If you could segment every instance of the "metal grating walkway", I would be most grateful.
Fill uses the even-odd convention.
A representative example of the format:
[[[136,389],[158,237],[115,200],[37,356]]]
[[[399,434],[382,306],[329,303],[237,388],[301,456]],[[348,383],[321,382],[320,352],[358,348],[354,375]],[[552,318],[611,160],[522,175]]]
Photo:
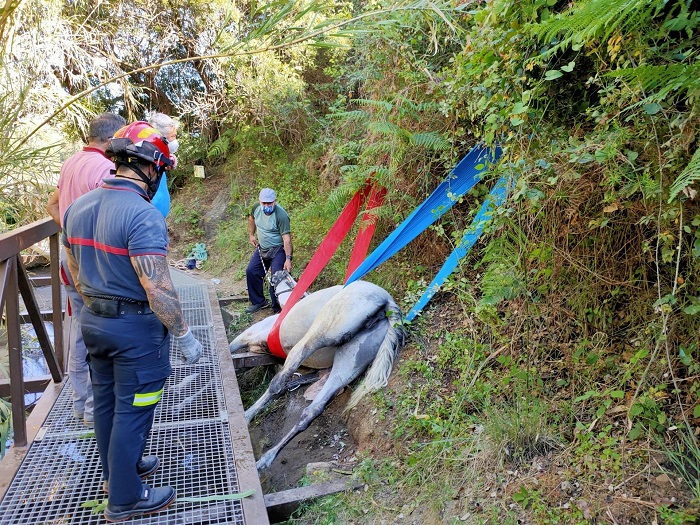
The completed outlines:
[[[153,487],[168,485],[175,487],[178,498],[220,496],[254,489],[258,493],[249,501],[177,502],[164,511],[127,522],[146,525],[268,523],[257,474],[248,471],[255,466],[248,440],[238,452],[234,446],[241,436],[240,429],[231,429],[232,425],[246,427],[240,402],[230,403],[238,393],[226,395],[224,385],[230,382],[232,365],[227,351],[220,353],[220,346],[227,343],[220,340],[222,325],[219,311],[213,319],[211,305],[214,301],[204,284],[179,284],[174,278],[186,320],[204,348],[203,355],[197,365],[185,365],[179,359],[179,350],[173,338],[171,349],[172,373],[165,385],[163,397],[156,410],[153,428],[146,449],[146,454],[156,454],[161,460],[161,468],[147,480]],[[101,512],[94,515],[91,509],[81,507],[84,502],[103,499],[107,496],[102,492],[101,469],[93,433],[72,417],[71,384],[66,381],[0,503],[0,525],[38,524],[106,524]],[[226,400],[241,412],[232,415]],[[242,483],[239,474],[240,467],[247,469]],[[222,365],[227,371],[222,379]]]

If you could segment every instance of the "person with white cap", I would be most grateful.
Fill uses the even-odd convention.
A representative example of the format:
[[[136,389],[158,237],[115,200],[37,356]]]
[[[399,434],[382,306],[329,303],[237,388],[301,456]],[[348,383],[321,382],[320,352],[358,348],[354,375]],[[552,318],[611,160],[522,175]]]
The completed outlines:
[[[259,195],[259,202],[254,205],[248,218],[248,229],[250,242],[255,248],[248,265],[246,271],[248,293],[251,304],[245,311],[250,314],[271,305],[265,299],[263,288],[263,281],[268,268],[272,274],[283,269],[291,273],[293,253],[289,214],[277,203],[276,192],[270,188],[263,188]],[[273,312],[278,314],[281,308],[274,292],[274,288],[270,285],[270,294]]]
[[[174,154],[180,145],[177,139],[177,134],[179,127],[178,121],[163,113],[152,113],[147,122],[158,131],[166,138],[173,170],[177,165],[177,159]],[[168,185],[167,173],[164,173],[161,179],[157,190],[151,201],[154,206],[159,210],[164,217],[168,216],[170,210],[171,202]]]

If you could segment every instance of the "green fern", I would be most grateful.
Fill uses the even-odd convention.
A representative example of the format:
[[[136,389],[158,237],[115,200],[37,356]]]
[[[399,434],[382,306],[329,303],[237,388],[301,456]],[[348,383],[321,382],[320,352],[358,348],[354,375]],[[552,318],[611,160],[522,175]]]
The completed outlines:
[[[376,158],[382,156],[389,155],[395,150],[395,145],[390,142],[384,141],[379,142],[375,142],[370,144],[364,149],[363,154],[366,158]]]
[[[589,0],[576,3],[574,7],[560,14],[532,27],[532,34],[546,43],[554,43],[553,47],[549,48],[544,56],[550,56],[555,53],[571,46],[581,45],[597,38],[606,39],[616,32],[627,33],[648,27],[650,23],[662,10],[669,0]]]
[[[441,134],[434,132],[419,132],[411,135],[410,140],[412,144],[418,146],[435,151],[446,151],[450,149],[451,143]]]
[[[663,101],[673,92],[686,92],[686,96],[691,96],[700,89],[700,85],[697,80],[700,75],[700,63],[695,62],[691,64],[686,63],[662,65],[648,65],[618,70],[607,73],[606,76],[620,79],[628,83],[639,86],[651,95],[644,103],[651,101]]]
[[[681,192],[695,181],[700,179],[700,150],[697,150],[689,163],[673,183],[670,189],[669,203],[675,199]]]
[[[353,101],[359,105],[373,107],[384,111],[385,112],[389,112],[395,107],[391,102],[380,100],[356,99]]]
[[[516,229],[511,229],[491,241],[486,248],[482,260],[476,267],[486,264],[486,268],[481,279],[481,297],[478,303],[477,309],[481,309],[495,305],[504,300],[513,299],[526,292],[525,279],[519,266],[520,261],[521,247],[527,243],[523,231]]]
[[[406,130],[395,124],[385,121],[372,121],[367,124],[368,131],[381,135],[399,137],[408,142],[409,134]]]
[[[328,117],[340,120],[358,121],[362,121],[369,118],[369,114],[363,110],[350,110],[352,111],[337,112],[329,114]]]
[[[373,178],[378,180],[381,178],[387,178],[394,175],[394,170],[383,166],[373,165],[350,165],[348,166],[342,166],[341,171],[352,181],[358,183],[363,182],[369,178]]]
[[[207,157],[211,159],[214,158],[220,158],[225,156],[229,150],[237,135],[237,131],[232,129],[228,129],[216,140],[212,143],[207,152]]]

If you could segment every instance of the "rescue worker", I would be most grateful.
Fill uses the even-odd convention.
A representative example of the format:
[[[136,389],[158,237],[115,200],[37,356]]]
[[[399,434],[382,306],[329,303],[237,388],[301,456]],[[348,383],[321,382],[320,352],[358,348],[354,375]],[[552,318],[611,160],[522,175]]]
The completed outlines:
[[[164,509],[176,499],[173,487],[151,488],[140,479],[154,473],[161,461],[155,456],[143,457],[146,441],[150,432],[156,406],[162,395],[165,382],[171,371],[169,351],[171,332],[186,363],[197,363],[202,353],[202,345],[194,337],[183,317],[180,303],[171,279],[166,258],[168,241],[164,217],[150,202],[164,171],[171,163],[167,143],[159,132],[144,122],[135,122],[117,130],[105,153],[114,160],[116,168],[115,178],[105,180],[102,186],[78,198],[65,212],[62,242],[66,249],[69,268],[84,302],[81,318],[83,335],[88,352],[95,406],[95,434],[109,500],[104,515],[108,521],[115,522]]]
[[[269,188],[263,188],[259,195],[259,202],[254,205],[248,218],[249,241],[255,248],[246,270],[247,288],[251,305],[246,308],[246,313],[252,313],[270,305],[265,298],[263,290],[263,281],[268,268],[273,276],[276,271],[284,269],[291,273],[293,253],[289,214],[276,202],[276,194],[274,190]],[[270,295],[272,302],[273,313],[279,313],[281,309],[272,285],[270,285]]]
[[[47,203],[47,212],[59,226],[63,227],[62,221],[64,212],[78,197],[100,186],[104,179],[113,177],[114,163],[104,155],[109,140],[115,132],[126,124],[124,117],[111,113],[102,113],[89,124],[88,144],[63,163],[56,189]],[[68,355],[68,376],[73,388],[73,407],[74,417],[90,428],[94,427],[93,397],[87,360],[87,352],[83,339],[79,319],[83,303],[82,298],[76,289],[68,270],[65,258],[65,250],[60,251],[60,274],[68,299],[64,320],[65,338]]]

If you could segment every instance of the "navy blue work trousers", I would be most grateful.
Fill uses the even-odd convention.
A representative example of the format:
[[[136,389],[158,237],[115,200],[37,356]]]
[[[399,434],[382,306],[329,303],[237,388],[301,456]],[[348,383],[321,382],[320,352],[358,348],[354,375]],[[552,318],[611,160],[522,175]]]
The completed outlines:
[[[264,268],[258,247],[254,252],[250,260],[246,270],[247,285],[248,293],[251,304],[257,305],[262,303],[266,300],[263,291],[263,282],[265,275],[265,268],[271,269],[271,276],[277,271],[282,270],[286,259],[286,254],[281,246],[272,258],[264,258]],[[274,288],[270,285],[270,293],[273,311],[279,309],[280,305],[274,292]]]
[[[84,307],[81,312],[82,333],[88,352],[94,398],[95,433],[104,479],[109,481],[109,500],[112,505],[127,505],[135,502],[142,497],[142,482],[137,472],[137,465],[144,453],[146,442],[152,427],[155,409],[163,391],[164,384],[171,372],[170,357],[170,334],[155,314],[122,314],[118,317],[100,317]]]

